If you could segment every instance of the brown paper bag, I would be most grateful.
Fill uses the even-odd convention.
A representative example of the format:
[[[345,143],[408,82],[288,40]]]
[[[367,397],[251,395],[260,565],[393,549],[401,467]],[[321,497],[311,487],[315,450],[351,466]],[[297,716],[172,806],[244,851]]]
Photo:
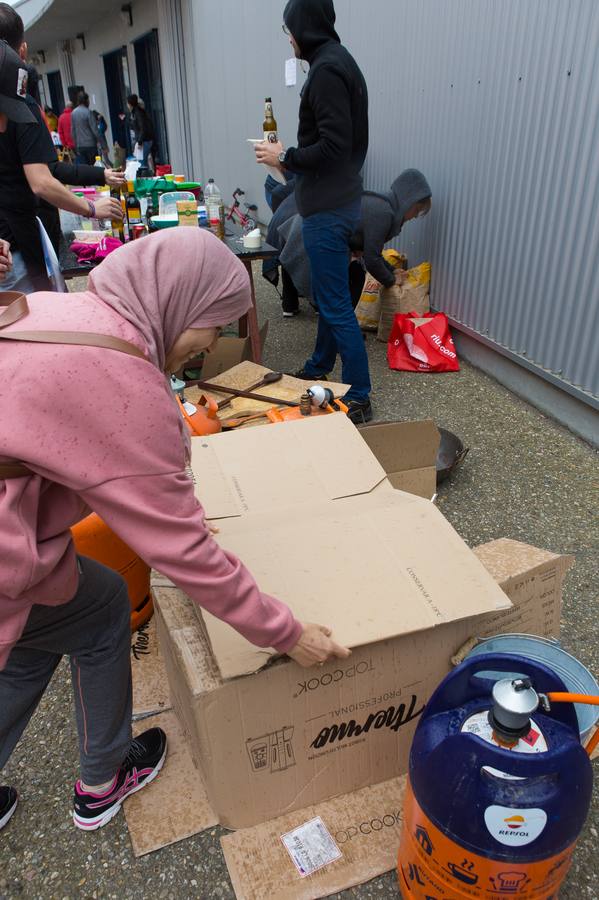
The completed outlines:
[[[390,288],[381,288],[380,292],[381,306],[381,311],[377,335],[377,339],[383,342],[387,342],[392,328],[394,316],[398,313],[407,314],[414,311],[419,317],[425,316],[430,310],[429,302],[430,298],[430,263],[424,262],[420,266],[407,270],[406,279],[401,285],[396,285]]]

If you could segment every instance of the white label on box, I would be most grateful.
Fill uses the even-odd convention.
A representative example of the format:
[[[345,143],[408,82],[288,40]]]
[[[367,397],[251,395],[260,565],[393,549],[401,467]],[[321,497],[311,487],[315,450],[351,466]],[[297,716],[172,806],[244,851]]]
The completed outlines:
[[[342,853],[320,817],[318,816],[280,837],[301,877],[305,877],[341,857]]]

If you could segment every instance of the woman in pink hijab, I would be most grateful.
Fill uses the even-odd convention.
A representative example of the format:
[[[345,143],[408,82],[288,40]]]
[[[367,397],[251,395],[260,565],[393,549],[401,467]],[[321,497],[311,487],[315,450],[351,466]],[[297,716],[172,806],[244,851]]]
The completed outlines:
[[[81,779],[75,784],[74,823],[85,831],[101,827],[117,813],[124,799],[156,777],[166,756],[166,735],[156,727],[131,740],[130,608],[125,584],[116,573],[89,559],[76,556],[69,528],[92,509],[153,568],[165,574],[198,604],[225,621],[257,646],[272,646],[306,666],[350,653],[331,640],[329,628],[298,622],[283,603],[262,593],[243,563],[215,543],[186,472],[186,432],[168,384],[168,375],[202,350],[211,351],[220,327],[237,319],[251,306],[249,283],[244,267],[222,243],[204,230],[179,228],[134,242],[110,255],[91,275],[87,292],[71,294],[39,293],[27,296],[29,312],[17,321],[0,328],[2,336],[29,331],[55,331],[99,334],[129,342],[136,355],[96,346],[33,342],[14,339],[0,340],[0,459],[25,464],[25,473],[4,471],[0,476],[0,770],[10,756],[64,653],[70,657],[80,748]],[[0,786],[0,829],[15,811],[18,796],[13,788]]]

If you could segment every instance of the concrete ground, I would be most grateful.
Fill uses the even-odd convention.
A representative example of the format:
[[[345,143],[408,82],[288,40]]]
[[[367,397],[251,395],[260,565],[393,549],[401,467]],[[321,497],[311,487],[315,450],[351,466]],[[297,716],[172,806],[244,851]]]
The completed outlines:
[[[385,346],[369,335],[367,343],[374,386],[373,400],[376,420],[430,418],[460,435],[471,451],[464,465],[440,491],[439,507],[471,546],[503,535],[576,557],[576,566],[567,577],[563,613],[563,646],[599,674],[597,531],[597,454],[588,446],[474,368],[464,364],[460,373],[434,376],[393,373],[386,367]],[[95,834],[82,834],[71,825],[71,786],[77,775],[77,750],[67,669],[63,663],[1,779],[16,786],[21,794],[21,805],[7,828],[0,835],[0,898],[174,898],[230,898],[234,896],[219,845],[218,828],[137,860],[133,857],[123,814]],[[274,369],[291,370],[303,362],[314,341],[316,319],[309,307],[296,319],[282,320],[276,292],[256,274],[261,314],[271,320],[264,362]],[[561,900],[591,900],[599,897],[596,880],[599,839],[597,828],[598,798],[596,789],[593,809],[577,848],[573,867],[560,896]],[[393,872],[337,897],[388,898],[399,896]]]

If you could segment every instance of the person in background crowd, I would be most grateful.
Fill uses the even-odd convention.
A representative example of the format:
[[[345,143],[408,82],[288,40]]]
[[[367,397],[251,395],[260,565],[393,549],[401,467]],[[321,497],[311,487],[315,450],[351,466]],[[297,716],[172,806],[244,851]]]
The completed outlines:
[[[64,109],[58,119],[58,133],[63,150],[75,151],[75,146],[72,135],[72,129],[71,118],[73,109],[73,105],[72,101],[68,101],[66,104]]]
[[[117,219],[123,217],[118,202],[103,198],[94,205],[77,197],[59,183],[91,184],[122,183],[124,179],[121,174],[91,166],[74,166],[59,162],[40,107],[29,93],[27,79],[22,78],[27,93],[25,99],[34,122],[22,123],[10,123],[5,133],[0,135],[0,238],[10,241],[13,253],[13,268],[5,278],[4,289],[21,290],[26,293],[49,286],[36,216],[40,218],[58,254],[61,233],[58,207],[85,217],[112,218],[112,212]],[[29,72],[24,63],[28,52],[22,19],[8,3],[0,3],[0,40],[5,40],[20,58],[21,72]]]
[[[138,146],[142,150],[143,156],[142,166],[149,167],[148,158],[152,150],[155,135],[153,123],[145,109],[140,106],[137,95],[132,94],[127,97],[127,104],[129,112],[131,126],[134,133],[136,142]]]
[[[203,228],[174,228],[131,243],[109,256],[91,273],[85,293],[30,295],[28,314],[0,331],[9,339],[11,330],[94,332],[126,341],[133,355],[100,346],[61,345],[4,340],[0,357],[0,385],[10,385],[0,400],[0,444],[3,456],[25,466],[20,475],[0,470],[3,486],[0,492],[0,769],[7,762],[64,653],[70,656],[81,761],[80,779],[75,784],[73,817],[76,827],[89,831],[105,825],[118,811],[128,795],[153,780],[166,756],[166,735],[156,727],[131,740],[131,700],[130,605],[125,583],[119,574],[88,558],[77,557],[69,528],[92,509],[153,567],[170,578],[195,602],[260,647],[274,647],[305,667],[351,653],[332,639],[329,627],[298,622],[284,603],[262,592],[242,562],[215,541],[185,470],[190,451],[188,431],[170,391],[169,376],[197,353],[213,349],[221,326],[239,319],[252,306],[249,278],[243,265],[222,242]],[[18,802],[15,789],[0,786],[0,826],[8,821]],[[22,414],[32,396],[45,396],[33,419]],[[129,397],[140,389],[145,403],[130,405]],[[154,441],[155,421],[161,422],[162,440]]]
[[[49,130],[52,132],[57,132],[58,128],[58,118],[55,112],[49,106],[45,106],[44,111]]]
[[[76,149],[76,162],[93,165],[97,154],[100,137],[95,117],[89,108],[89,97],[87,93],[81,91],[78,96],[78,105],[73,111],[71,118],[73,139]]]
[[[299,113],[298,146],[284,150],[281,144],[260,143],[255,146],[257,161],[296,173],[296,199],[299,212],[303,219],[302,228],[305,249],[310,261],[313,296],[319,312],[318,331],[314,353],[296,375],[311,380],[319,380],[333,369],[338,352],[342,359],[342,379],[351,386],[345,398],[349,408],[348,416],[357,425],[372,419],[368,360],[363,337],[352,307],[348,276],[349,239],[359,222],[362,183],[360,173],[368,149],[368,96],[365,80],[355,60],[341,44],[335,28],[335,12],[332,0],[289,0],[282,16],[296,57],[310,62],[310,73],[302,91]]]
[[[99,137],[99,148],[101,157],[105,166],[112,167],[112,163],[109,157],[109,150],[106,136],[107,128],[107,124],[103,115],[98,110],[93,110],[92,113],[96,120]]]

